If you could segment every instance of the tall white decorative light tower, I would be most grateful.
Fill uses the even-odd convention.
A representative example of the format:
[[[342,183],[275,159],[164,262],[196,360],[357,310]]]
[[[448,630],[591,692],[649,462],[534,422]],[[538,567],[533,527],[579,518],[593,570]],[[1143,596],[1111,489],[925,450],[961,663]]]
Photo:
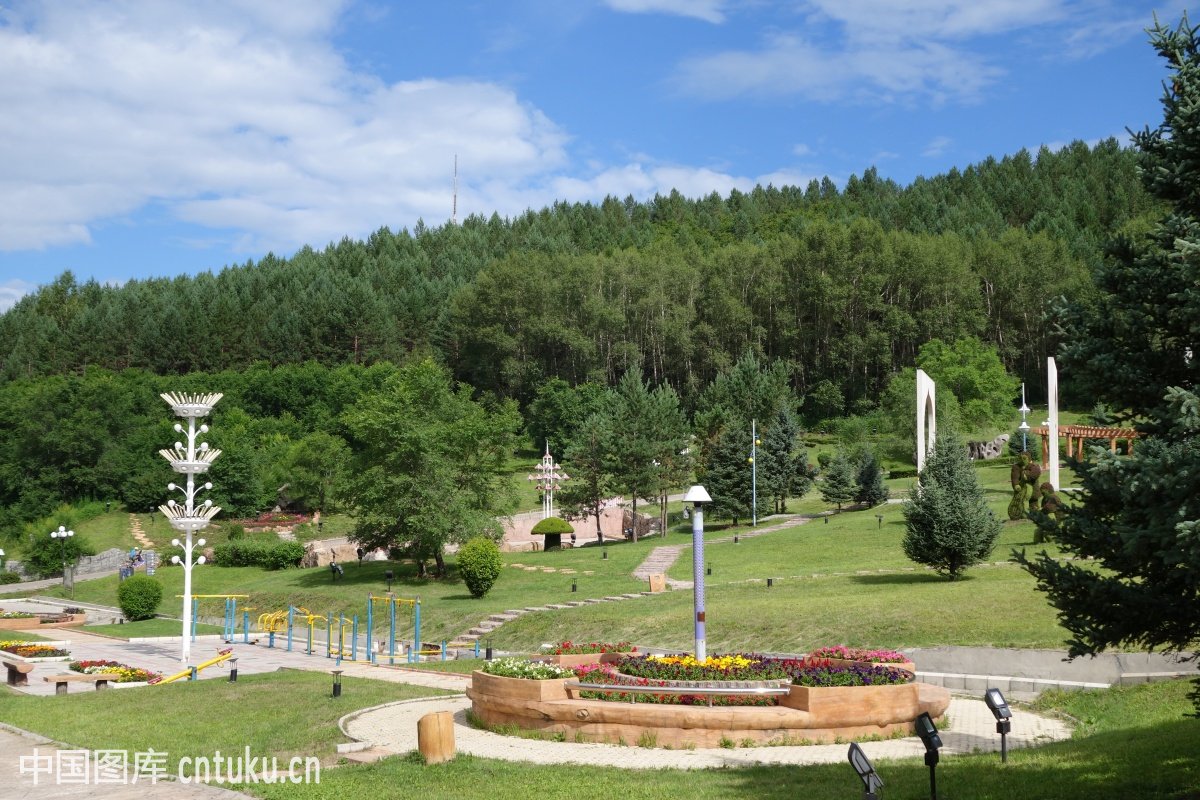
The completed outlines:
[[[206,562],[203,555],[193,559],[194,549],[206,545],[203,538],[193,543],[193,533],[207,527],[212,519],[221,509],[207,500],[197,506],[195,476],[206,472],[221,452],[204,442],[197,444],[197,434],[208,433],[208,425],[197,426],[195,421],[208,415],[223,395],[219,393],[203,395],[165,393],[160,395],[172,408],[176,416],[187,420],[186,444],[176,441],[173,449],[159,451],[177,473],[186,474],[186,487],[168,483],[168,491],[180,491],[184,496],[184,503],[180,506],[173,498],[160,508],[172,527],[184,533],[184,557],[172,556],[172,562],[184,566],[183,622],[181,656],[181,663],[187,665],[190,658],[190,640],[192,624],[192,606],[191,575],[192,567]],[[186,430],[181,423],[175,423],[174,430],[179,434]],[[201,488],[211,491],[212,483],[205,483]],[[172,546],[181,546],[179,539],[173,539]]]
[[[569,476],[559,469],[549,451],[547,441],[545,453],[540,462],[535,468],[538,474],[530,474],[527,479],[534,482],[536,487],[542,494],[542,518],[544,519],[554,516],[554,492],[562,488],[562,481],[568,480]]]

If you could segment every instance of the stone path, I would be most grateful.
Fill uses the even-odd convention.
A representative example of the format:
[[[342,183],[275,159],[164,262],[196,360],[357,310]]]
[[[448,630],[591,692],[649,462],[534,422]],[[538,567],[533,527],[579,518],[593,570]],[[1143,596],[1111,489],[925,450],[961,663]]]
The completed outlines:
[[[645,581],[652,574],[665,574],[679,557],[684,549],[692,547],[691,541],[681,544],[656,547],[634,571],[632,576]],[[817,517],[810,515],[791,515],[783,518],[783,520],[764,527],[759,527],[727,536],[705,539],[705,545],[732,542],[736,539],[749,539],[802,525]],[[673,589],[687,589],[693,587],[693,582],[667,578],[667,585]]]
[[[145,534],[139,514],[130,513],[130,533],[139,545],[141,549],[155,549],[155,544]]]

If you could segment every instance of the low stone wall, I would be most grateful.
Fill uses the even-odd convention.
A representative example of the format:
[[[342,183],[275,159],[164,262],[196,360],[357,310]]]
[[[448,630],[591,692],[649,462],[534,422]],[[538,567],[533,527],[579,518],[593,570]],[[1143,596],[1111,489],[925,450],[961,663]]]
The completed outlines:
[[[649,704],[583,699],[569,696],[564,679],[534,680],[494,676],[475,671],[467,693],[475,716],[490,727],[511,724],[524,729],[564,735],[570,740],[633,744],[650,741],[663,748],[718,747],[725,741],[751,741],[757,744],[818,743],[912,732],[912,721],[924,711],[936,719],[943,716],[950,703],[948,690],[916,683],[869,687],[794,687],[778,706],[700,706]]]

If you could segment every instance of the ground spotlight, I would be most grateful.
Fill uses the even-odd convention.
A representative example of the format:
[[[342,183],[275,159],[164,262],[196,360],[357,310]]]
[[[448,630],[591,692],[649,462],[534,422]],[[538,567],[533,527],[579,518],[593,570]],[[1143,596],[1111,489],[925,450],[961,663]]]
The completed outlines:
[[[998,688],[988,688],[985,693],[984,699],[988,707],[992,712],[996,720],[996,731],[1001,737],[1001,755],[1002,763],[1006,763],[1007,757],[1006,735],[1011,731],[1011,711],[1001,692]]]
[[[925,763],[930,769],[930,793],[931,800],[936,800],[936,766],[939,760],[939,749],[943,746],[936,726],[929,714],[925,712],[918,716],[914,722],[917,733],[926,748]]]
[[[866,755],[857,743],[850,743],[848,757],[850,763],[864,784],[864,791],[863,800],[877,800],[877,791],[883,787],[883,782],[876,772]]]

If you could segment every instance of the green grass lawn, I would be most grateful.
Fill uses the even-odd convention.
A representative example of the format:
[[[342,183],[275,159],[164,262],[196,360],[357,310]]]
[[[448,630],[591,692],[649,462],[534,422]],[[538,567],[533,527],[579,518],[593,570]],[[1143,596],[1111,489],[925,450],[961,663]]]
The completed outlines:
[[[211,755],[216,751],[239,754],[247,744],[255,754],[314,755],[332,763],[336,744],[346,740],[336,726],[337,719],[353,710],[402,699],[446,694],[435,689],[343,676],[343,697],[332,698],[328,673],[285,670],[275,673],[242,675],[235,684],[222,680],[179,682],[157,686],[44,697],[0,693],[0,720],[80,748],[165,751],[177,757]]]
[[[106,636],[123,639],[172,636],[178,637],[182,635],[181,620],[156,618],[121,624],[91,625],[83,626],[81,630]],[[224,631],[220,626],[198,623],[196,627],[197,635],[220,634]]]
[[[1007,560],[1014,548],[1055,551],[1054,546],[1032,545],[1033,527],[1029,522],[1007,523],[991,559],[1002,563],[971,569],[963,580],[951,583],[907,561],[901,546],[904,530],[902,504],[886,504],[871,510],[849,510],[732,544],[732,534],[750,531],[749,526],[706,521],[707,604],[711,648],[793,650],[831,643],[897,647],[948,643],[1060,648],[1066,636],[1032,578]],[[365,626],[367,595],[385,592],[387,569],[396,572],[395,594],[422,600],[422,640],[452,640],[494,612],[639,591],[647,587],[630,575],[656,546],[691,543],[688,522],[680,521],[667,536],[609,543],[605,560],[600,548],[590,546],[553,552],[506,554],[502,575],[486,598],[472,598],[458,579],[419,579],[413,564],[392,562],[347,563],[344,578],[334,582],[327,568],[266,572],[251,568],[200,567],[193,574],[197,594],[249,594],[239,605],[256,622],[258,614],[286,609],[289,604],[320,614],[357,614]],[[543,614],[529,614],[503,626],[490,638],[499,650],[534,650],[542,643],[566,638],[627,639],[647,646],[684,647],[691,638],[692,592],[683,589],[654,597]],[[991,506],[1002,515],[1010,496],[1007,465],[995,462],[976,466]],[[116,576],[77,584],[76,599],[115,606]],[[182,570],[163,566],[156,576],[164,583],[163,613],[176,613],[182,588]],[[680,580],[691,580],[691,554],[687,548],[668,574]],[[201,616],[218,622],[223,614],[223,600],[202,600]],[[789,508],[824,510],[815,491]],[[403,606],[396,622],[404,637],[411,636],[412,616]],[[386,629],[386,619],[376,619],[376,632]],[[765,578],[774,578],[774,588],[765,589]]]

